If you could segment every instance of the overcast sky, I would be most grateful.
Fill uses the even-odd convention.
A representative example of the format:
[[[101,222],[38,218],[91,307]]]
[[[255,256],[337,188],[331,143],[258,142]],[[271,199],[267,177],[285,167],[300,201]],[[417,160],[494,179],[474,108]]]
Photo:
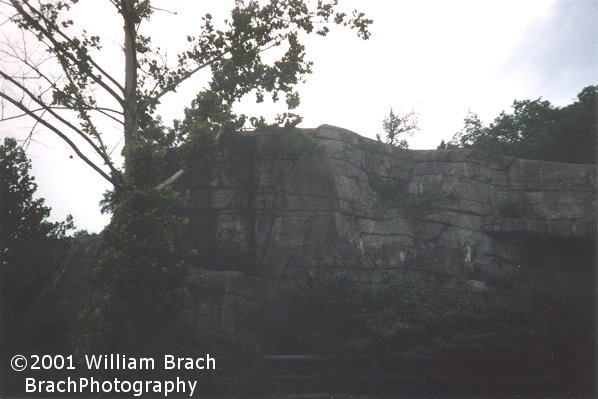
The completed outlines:
[[[434,149],[442,139],[449,140],[461,127],[468,110],[475,111],[486,124],[512,104],[513,100],[545,98],[557,105],[569,104],[583,87],[598,83],[598,0],[521,0],[479,1],[451,0],[374,1],[340,0],[341,7],[351,9],[357,8],[374,21],[371,38],[364,42],[348,30],[334,30],[328,38],[309,38],[306,43],[308,57],[314,61],[313,72],[299,89],[302,104],[297,112],[305,118],[300,127],[315,127],[325,123],[339,126],[371,138],[382,131],[382,121],[391,106],[399,113],[414,110],[419,114],[420,133],[408,140],[412,149]],[[39,128],[35,142],[28,150],[39,186],[39,193],[53,209],[53,217],[59,220],[72,213],[77,227],[97,232],[108,222],[108,216],[100,215],[98,203],[108,186],[92,170],[77,159],[69,159],[71,152],[64,145]],[[154,3],[178,14],[159,12],[145,30],[173,56],[181,49],[187,34],[193,34],[199,16],[209,12],[216,18],[224,18],[234,1],[210,0],[166,0]],[[76,23],[83,21],[88,32],[101,35],[106,46],[117,50],[122,37],[121,22],[114,16],[109,1],[81,1],[76,13]],[[174,94],[165,98],[159,112],[167,123],[182,116],[182,112],[203,84],[201,76]],[[28,127],[23,119],[20,123],[0,124],[0,138]],[[100,59],[118,71],[122,65],[122,56]],[[247,101],[238,110],[255,113],[257,107]],[[257,109],[258,113],[273,113],[272,109]],[[9,34],[9,23],[0,28]]]

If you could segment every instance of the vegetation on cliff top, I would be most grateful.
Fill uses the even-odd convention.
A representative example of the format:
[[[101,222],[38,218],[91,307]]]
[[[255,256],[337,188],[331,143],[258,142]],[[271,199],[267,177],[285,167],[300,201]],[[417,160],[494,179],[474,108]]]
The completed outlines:
[[[464,128],[455,134],[449,143],[442,142],[439,148],[471,148],[497,154],[523,158],[572,163],[596,163],[598,126],[598,86],[588,86],[580,91],[573,103],[563,107],[555,107],[548,101],[540,98],[535,100],[513,101],[511,114],[504,111],[488,126],[484,126],[476,114],[470,112],[464,120]]]

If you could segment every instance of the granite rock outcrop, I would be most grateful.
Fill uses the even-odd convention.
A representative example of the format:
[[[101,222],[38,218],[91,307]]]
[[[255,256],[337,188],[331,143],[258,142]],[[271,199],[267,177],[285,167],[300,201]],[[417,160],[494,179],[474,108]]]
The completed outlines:
[[[229,137],[216,153],[212,168],[188,173],[177,185],[184,197],[185,213],[190,219],[191,235],[206,255],[201,263],[215,270],[233,270],[264,278],[284,277],[299,271],[331,271],[367,283],[379,283],[394,275],[428,278],[469,278],[532,262],[568,265],[574,256],[576,262],[592,260],[595,239],[596,167],[592,165],[567,164],[502,157],[466,149],[430,150],[404,150],[362,137],[347,130],[325,125],[315,129],[306,129],[288,133],[272,132],[239,134]],[[280,136],[287,140],[280,146]]]
[[[183,199],[182,212],[189,220],[186,236],[198,250],[198,256],[188,278],[196,299],[188,314],[198,325],[235,330],[240,316],[262,290],[281,280],[292,281],[295,275],[327,273],[369,284],[380,284],[393,277],[433,280],[469,280],[473,288],[483,291],[491,277],[517,267],[557,267],[575,271],[594,264],[596,247],[596,166],[528,160],[493,155],[470,149],[404,150],[363,137],[345,129],[324,125],[317,128],[282,132],[273,130],[240,133],[223,137],[218,144],[209,167],[189,171],[175,184]],[[85,284],[81,275],[93,262],[89,259],[97,251],[98,239],[86,238],[75,245],[62,273],[48,290],[61,297],[59,303],[84,303]]]

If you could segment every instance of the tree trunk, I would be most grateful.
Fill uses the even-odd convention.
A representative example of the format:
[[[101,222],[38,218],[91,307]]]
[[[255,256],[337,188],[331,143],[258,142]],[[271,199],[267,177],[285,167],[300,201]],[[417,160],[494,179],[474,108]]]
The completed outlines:
[[[129,169],[129,158],[127,154],[128,149],[137,142],[138,137],[138,118],[137,95],[137,70],[136,37],[135,8],[137,0],[121,0],[124,25],[125,78],[123,112],[124,114],[124,142],[125,164],[125,177]]]

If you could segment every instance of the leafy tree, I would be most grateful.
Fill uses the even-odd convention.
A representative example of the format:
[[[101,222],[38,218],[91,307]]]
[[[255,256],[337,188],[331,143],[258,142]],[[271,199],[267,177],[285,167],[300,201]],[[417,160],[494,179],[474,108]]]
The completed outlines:
[[[112,209],[113,217],[111,222],[102,233],[104,248],[97,264],[92,271],[91,280],[98,293],[96,303],[84,312],[84,320],[88,326],[84,343],[85,348],[97,353],[108,350],[149,355],[148,351],[161,349],[167,345],[170,349],[178,342],[181,323],[180,316],[188,294],[184,281],[186,274],[186,260],[191,254],[179,233],[187,220],[177,215],[178,197],[170,186],[160,190],[153,189],[164,175],[166,150],[155,144],[145,143],[136,146],[131,165],[139,170],[131,169],[135,178],[135,184],[129,183],[117,192],[118,198],[104,204]]]
[[[6,138],[0,148],[0,344],[3,349],[1,355],[0,374],[7,375],[8,357],[10,350],[18,351],[27,342],[31,343],[32,339],[44,334],[46,342],[50,333],[46,327],[43,331],[32,331],[33,327],[25,323],[25,314],[41,291],[50,281],[63,259],[69,244],[66,232],[74,227],[70,215],[64,222],[51,222],[47,220],[50,214],[50,208],[46,207],[42,198],[34,198],[37,187],[34,178],[29,174],[31,165],[24,152],[15,139]]]
[[[386,134],[386,143],[401,148],[408,148],[408,144],[405,139],[401,139],[402,135],[407,135],[411,136],[415,131],[419,131],[416,112],[411,111],[404,115],[396,115],[391,108],[389,113],[383,121],[383,129]],[[381,137],[378,133],[376,136],[378,141],[382,141]]]
[[[14,317],[25,310],[35,296],[49,279],[61,260],[67,244],[66,232],[74,227],[70,216],[63,222],[51,222],[47,220],[50,214],[50,208],[46,207],[42,198],[33,198],[37,187],[35,180],[29,173],[31,164],[15,139],[6,138],[0,148],[0,232],[2,278],[3,316]]]
[[[0,98],[12,107],[14,114],[4,116],[4,120],[27,116],[64,140],[83,161],[116,187],[122,186],[131,167],[129,149],[144,139],[156,140],[169,138],[155,115],[156,106],[191,77],[204,70],[210,71],[210,82],[195,102],[210,123],[220,129],[238,128],[246,123],[247,116],[233,114],[232,105],[251,91],[259,103],[269,95],[274,103],[284,96],[288,109],[298,107],[299,97],[293,87],[311,72],[312,63],[305,58],[305,49],[301,42],[304,33],[326,36],[332,24],[340,25],[355,29],[360,37],[367,39],[370,20],[356,10],[350,15],[337,9],[337,0],[319,1],[313,6],[299,0],[273,0],[267,3],[238,0],[223,28],[219,29],[209,13],[200,18],[198,32],[187,36],[188,49],[178,55],[175,64],[169,64],[164,50],[152,45],[152,37],[143,34],[140,28],[158,10],[150,0],[111,0],[114,10],[122,18],[124,30],[124,78],[109,72],[101,60],[110,56],[102,45],[102,38],[85,32],[76,33],[76,21],[69,18],[69,12],[78,0],[26,2],[12,0],[3,3],[12,9],[7,12],[26,38],[33,34],[50,57],[28,53],[30,46],[4,48],[5,61],[0,71],[8,90],[0,91]],[[105,121],[118,124],[120,136],[124,145],[125,168],[122,172],[111,156],[112,151],[106,144]],[[263,56],[274,47],[280,55],[269,63]],[[57,78],[56,69],[63,71]],[[10,62],[20,66],[15,69]]]
[[[540,99],[534,100],[514,101],[511,113],[502,112],[489,126],[484,126],[475,113],[469,113],[464,121],[464,128],[454,135],[447,147],[460,148],[474,148],[493,153],[504,155],[561,162],[582,163],[596,163],[597,112],[598,86],[588,86],[579,93],[575,102],[565,107],[555,107],[548,101]]]

